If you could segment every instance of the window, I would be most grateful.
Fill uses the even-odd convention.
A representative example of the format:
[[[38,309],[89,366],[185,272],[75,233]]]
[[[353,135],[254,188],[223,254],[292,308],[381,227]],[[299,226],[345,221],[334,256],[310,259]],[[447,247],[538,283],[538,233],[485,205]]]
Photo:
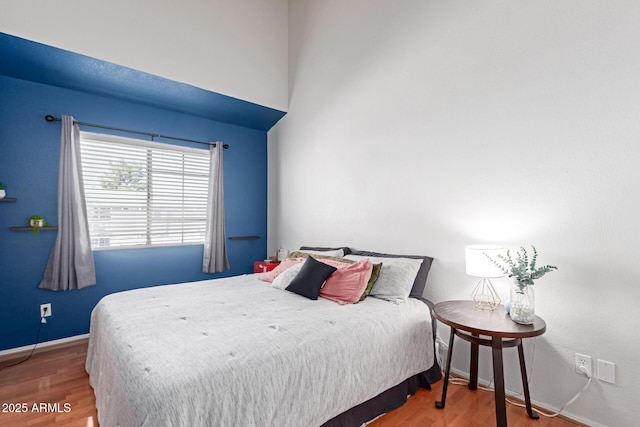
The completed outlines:
[[[198,244],[202,244],[204,240],[207,204],[209,165],[209,154],[206,150],[100,134],[81,132],[81,151],[85,193],[92,249]]]

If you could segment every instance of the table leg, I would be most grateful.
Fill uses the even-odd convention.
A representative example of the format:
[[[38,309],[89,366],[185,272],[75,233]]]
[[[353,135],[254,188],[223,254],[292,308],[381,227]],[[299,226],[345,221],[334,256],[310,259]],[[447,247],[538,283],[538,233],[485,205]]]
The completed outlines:
[[[468,387],[471,390],[476,390],[478,386],[478,364],[479,344],[471,343],[470,366],[470,377]],[[478,337],[478,334],[471,334],[475,337]]]
[[[495,404],[497,427],[506,427],[507,425],[505,391],[503,366],[502,339],[499,337],[492,337],[492,353],[495,389],[494,396],[495,394]]]
[[[436,401],[435,404],[436,408],[441,409],[445,407],[447,390],[449,379],[451,363],[452,358],[453,348],[455,333],[455,329],[451,326],[449,344],[446,367],[442,393],[442,397],[441,401]]]
[[[528,385],[528,380],[526,370],[524,354],[522,342],[517,345],[520,364],[521,376],[522,376],[523,388],[524,393],[527,412],[530,418],[535,419],[539,419],[539,415],[532,409]]]

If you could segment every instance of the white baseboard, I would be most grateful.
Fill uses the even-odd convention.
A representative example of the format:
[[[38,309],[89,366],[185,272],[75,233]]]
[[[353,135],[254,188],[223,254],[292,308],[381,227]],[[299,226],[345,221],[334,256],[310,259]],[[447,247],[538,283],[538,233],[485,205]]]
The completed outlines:
[[[83,342],[88,342],[89,333],[40,343],[38,343],[34,351],[34,354],[52,350],[82,343]],[[29,345],[27,346],[19,347],[6,350],[0,351],[0,362],[3,361],[28,356],[31,352],[34,346],[35,345]]]

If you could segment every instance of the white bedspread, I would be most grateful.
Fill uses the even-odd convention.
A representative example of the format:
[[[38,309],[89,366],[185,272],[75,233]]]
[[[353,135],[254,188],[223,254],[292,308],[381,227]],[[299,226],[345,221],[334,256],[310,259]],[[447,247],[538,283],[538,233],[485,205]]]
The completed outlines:
[[[274,426],[319,426],[333,417],[432,366],[433,362],[433,341],[428,306],[412,298],[405,304],[398,305],[370,297],[356,305],[341,305],[322,298],[313,301],[289,292],[272,288],[253,274],[229,278],[140,289],[108,295],[99,302],[92,313],[86,369],[95,392],[100,426],[190,426]]]

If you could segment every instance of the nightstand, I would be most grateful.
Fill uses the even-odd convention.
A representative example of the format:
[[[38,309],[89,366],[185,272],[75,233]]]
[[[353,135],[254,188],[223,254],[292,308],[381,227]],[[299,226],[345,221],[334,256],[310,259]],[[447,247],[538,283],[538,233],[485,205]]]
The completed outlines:
[[[495,404],[497,427],[507,426],[502,348],[517,347],[526,406],[529,417],[535,419],[540,417],[532,410],[528,386],[522,339],[542,335],[546,329],[546,322],[536,315],[533,325],[523,325],[513,322],[506,312],[503,305],[499,305],[495,310],[483,310],[476,307],[473,301],[445,301],[435,305],[434,310],[435,317],[441,322],[451,327],[450,333],[449,346],[441,401],[436,402],[436,407],[440,409],[445,407],[447,388],[450,371],[455,336],[471,343],[470,372],[469,389],[474,390],[478,387],[478,354],[480,345],[491,347],[492,353],[495,388]]]
[[[254,263],[254,273],[262,273],[270,271],[276,268],[280,263],[281,262],[265,261],[257,261],[255,262]]]

